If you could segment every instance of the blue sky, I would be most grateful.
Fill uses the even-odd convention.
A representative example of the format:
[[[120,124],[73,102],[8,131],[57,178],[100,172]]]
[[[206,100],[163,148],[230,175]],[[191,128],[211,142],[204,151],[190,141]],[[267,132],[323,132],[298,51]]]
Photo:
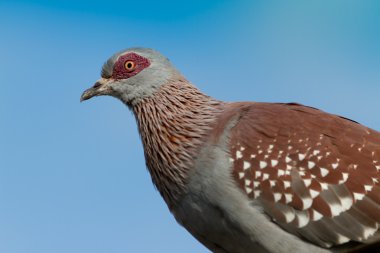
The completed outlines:
[[[127,47],[138,46],[152,47],[167,55],[184,75],[206,93],[217,98],[230,101],[241,100],[299,102],[354,119],[380,131],[380,1],[369,1],[200,1],[23,1],[17,1],[0,2],[0,252],[15,253],[49,253],[188,252],[209,252],[177,224],[153,186],[144,164],[143,152],[133,117],[127,108],[113,98],[103,97],[80,104],[79,98],[83,90],[89,87],[98,79],[101,65],[113,53]]]

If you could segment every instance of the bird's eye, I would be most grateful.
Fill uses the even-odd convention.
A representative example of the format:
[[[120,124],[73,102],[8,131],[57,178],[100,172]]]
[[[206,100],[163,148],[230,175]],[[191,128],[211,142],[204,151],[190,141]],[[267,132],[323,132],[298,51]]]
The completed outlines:
[[[124,65],[125,69],[129,72],[133,71],[134,70],[136,66],[135,62],[131,61],[126,61]]]

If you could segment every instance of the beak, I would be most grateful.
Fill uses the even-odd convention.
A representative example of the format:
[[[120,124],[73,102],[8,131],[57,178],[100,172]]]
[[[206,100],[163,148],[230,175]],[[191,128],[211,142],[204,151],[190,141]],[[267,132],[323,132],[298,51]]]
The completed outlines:
[[[104,93],[108,90],[107,86],[107,82],[108,84],[109,80],[104,78],[101,78],[90,88],[84,91],[80,99],[80,102],[82,102],[91,98],[95,96],[106,95],[106,93]]]

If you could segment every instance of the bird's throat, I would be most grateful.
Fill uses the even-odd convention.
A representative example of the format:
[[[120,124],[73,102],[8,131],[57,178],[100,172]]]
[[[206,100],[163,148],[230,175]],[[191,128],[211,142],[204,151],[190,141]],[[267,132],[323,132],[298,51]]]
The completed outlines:
[[[208,135],[217,116],[222,103],[205,95],[185,80],[180,79],[164,85],[152,96],[143,100],[132,108],[135,114],[144,148],[146,163],[151,175],[153,182],[170,208],[176,203],[185,190],[187,178],[189,171],[193,166],[192,162],[197,154],[201,144]]]

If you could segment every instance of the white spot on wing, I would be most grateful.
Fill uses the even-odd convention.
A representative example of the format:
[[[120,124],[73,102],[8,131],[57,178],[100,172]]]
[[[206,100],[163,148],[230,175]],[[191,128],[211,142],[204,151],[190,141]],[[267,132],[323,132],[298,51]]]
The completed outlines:
[[[251,166],[251,164],[249,162],[245,161],[244,161],[243,165],[243,169],[246,170],[250,168]]]
[[[317,197],[319,194],[319,192],[312,189],[310,189],[309,193],[310,191],[310,196],[313,198]]]
[[[342,244],[347,242],[351,240],[347,237],[341,234],[337,233],[338,239],[337,237],[337,242],[338,244]]]
[[[363,194],[354,192],[353,195],[355,200],[362,200],[363,199],[365,195]]]
[[[333,163],[335,164],[332,164],[333,169],[335,169],[340,165],[337,163]]]
[[[321,167],[320,170],[322,178],[323,177],[325,177],[329,172],[329,170],[325,168]]]
[[[364,185],[365,190],[368,192],[372,190],[373,186],[371,185]]]
[[[309,187],[311,184],[311,179],[307,178],[308,179],[303,179],[303,181],[306,187]]]
[[[277,202],[281,199],[282,194],[280,193],[274,193],[274,201]]]
[[[236,158],[239,159],[243,157],[242,154],[242,152],[238,150],[237,152],[236,150]]]
[[[299,228],[303,227],[307,225],[309,221],[309,216],[307,212],[297,212],[296,215],[297,223],[299,224],[297,224]]]
[[[238,175],[239,175],[239,179],[242,179],[245,175],[245,173],[243,172],[239,172]]]
[[[263,161],[260,161],[260,169],[265,169],[263,168],[267,167],[267,162]]]
[[[269,178],[269,174],[265,173],[263,173],[263,180],[265,180]]]
[[[259,178],[261,175],[262,174],[261,171],[255,171],[255,178]]]
[[[249,194],[253,191],[253,189],[249,187],[245,187],[246,193]]]
[[[321,187],[323,190],[327,190],[328,188],[328,184],[326,183],[320,183]]]
[[[304,160],[305,156],[306,155],[301,153],[297,155],[299,156],[298,157],[300,161]]]
[[[294,211],[285,210],[287,211],[283,212],[285,218],[285,222],[288,223],[289,223],[294,220],[295,216],[295,215]]]
[[[273,168],[274,167],[278,164],[278,160],[271,160],[271,164]]]
[[[290,187],[291,185],[290,181],[283,181],[284,185],[285,190],[286,189]]]
[[[294,196],[290,193],[286,193],[284,194],[285,198],[285,202],[288,203],[290,203],[292,201],[293,197]]]
[[[349,209],[353,205],[353,201],[351,197],[352,196],[347,196],[340,198],[340,201],[342,205],[343,209],[343,211],[345,211]]]
[[[303,205],[303,210],[305,210],[311,207],[311,206],[313,202],[311,198],[301,198]]]
[[[308,161],[308,168],[311,169],[315,166],[315,162],[311,161]]]
[[[374,234],[377,230],[377,228],[365,227],[364,232],[364,240],[369,239],[367,238]]]
[[[342,176],[344,178],[337,183],[342,184],[346,182],[349,176],[349,173],[344,172],[343,171]]]
[[[323,218],[323,215],[314,209],[311,209],[313,214],[313,221],[315,221],[319,220]]]
[[[336,216],[340,214],[343,210],[342,206],[338,204],[332,203],[329,204],[332,215],[332,216]]]

